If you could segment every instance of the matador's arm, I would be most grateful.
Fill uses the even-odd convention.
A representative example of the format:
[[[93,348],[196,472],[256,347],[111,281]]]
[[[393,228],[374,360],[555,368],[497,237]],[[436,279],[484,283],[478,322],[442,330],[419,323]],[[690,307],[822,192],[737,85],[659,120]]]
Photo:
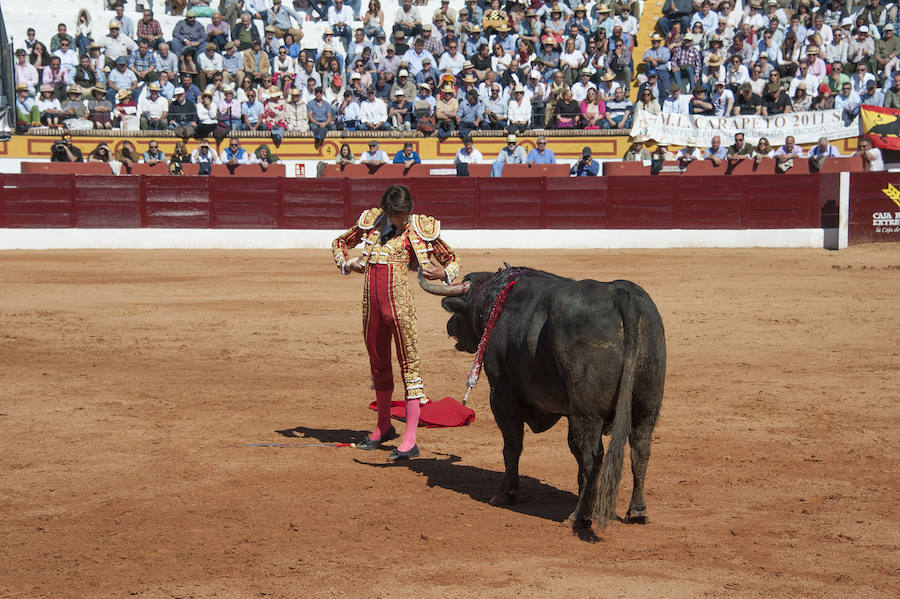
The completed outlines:
[[[347,263],[350,258],[348,250],[357,246],[360,242],[364,240],[369,231],[373,228],[382,211],[379,207],[364,211],[361,215],[357,223],[344,233],[335,239],[332,243],[333,256],[336,264],[343,274],[349,274],[347,267]],[[367,255],[368,251],[364,250],[363,254]]]

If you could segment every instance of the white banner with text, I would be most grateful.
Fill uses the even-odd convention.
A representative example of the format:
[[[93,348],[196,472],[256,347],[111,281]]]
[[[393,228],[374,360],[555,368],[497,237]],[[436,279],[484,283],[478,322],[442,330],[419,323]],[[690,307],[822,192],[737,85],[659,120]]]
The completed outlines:
[[[858,116],[848,123],[842,117],[841,110],[822,111],[790,113],[771,116],[746,115],[730,117],[693,116],[669,113],[653,115],[643,111],[636,117],[630,136],[646,136],[656,141],[676,145],[684,145],[693,138],[699,147],[708,147],[714,135],[720,135],[723,147],[732,144],[734,135],[743,131],[747,142],[755,145],[764,136],[774,148],[783,144],[786,136],[793,135],[797,144],[813,143],[823,136],[832,140],[859,136]]]

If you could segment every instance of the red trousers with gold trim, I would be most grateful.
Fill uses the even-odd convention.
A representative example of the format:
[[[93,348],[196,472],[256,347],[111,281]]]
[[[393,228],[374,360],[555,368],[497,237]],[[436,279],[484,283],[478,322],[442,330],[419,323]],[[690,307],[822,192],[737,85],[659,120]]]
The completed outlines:
[[[371,264],[367,267],[363,307],[363,333],[370,360],[370,364],[375,390],[390,391],[394,388],[391,353],[391,340],[395,344],[405,386],[405,396],[407,400],[425,400],[425,395],[419,369],[419,356],[417,346],[417,319],[411,291],[407,283],[407,264],[390,263],[386,264]]]

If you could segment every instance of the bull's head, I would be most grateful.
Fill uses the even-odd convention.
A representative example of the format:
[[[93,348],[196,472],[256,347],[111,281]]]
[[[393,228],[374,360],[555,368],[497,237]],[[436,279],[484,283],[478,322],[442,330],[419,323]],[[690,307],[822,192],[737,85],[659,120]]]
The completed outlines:
[[[475,319],[471,307],[471,289],[478,288],[485,279],[490,277],[492,273],[484,272],[471,273],[465,276],[462,283],[447,285],[427,281],[420,268],[418,278],[420,286],[430,293],[437,295],[444,296],[441,303],[443,308],[452,314],[446,326],[449,335],[457,340],[455,348],[460,351],[475,353],[481,336],[481,331],[476,329]]]

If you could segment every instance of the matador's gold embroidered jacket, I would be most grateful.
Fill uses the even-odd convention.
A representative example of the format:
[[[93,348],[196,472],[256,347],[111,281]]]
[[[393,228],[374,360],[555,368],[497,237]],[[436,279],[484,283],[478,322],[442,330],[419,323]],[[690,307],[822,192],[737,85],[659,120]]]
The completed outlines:
[[[389,297],[398,339],[398,357],[403,373],[407,400],[427,401],[419,370],[419,357],[417,349],[417,319],[411,291],[408,284],[408,270],[429,263],[431,257],[445,268],[447,284],[451,282],[459,275],[459,264],[456,254],[440,237],[440,222],[432,217],[412,214],[407,228],[383,243],[379,241],[385,228],[390,227],[390,221],[380,208],[373,208],[362,213],[356,225],[334,240],[332,246],[335,264],[347,275],[346,263],[350,258],[348,250],[363,242],[362,257],[366,267],[363,301],[363,333],[372,358],[370,327],[376,326],[377,318],[370,320],[371,298],[378,295],[370,293],[370,286],[385,280]],[[373,376],[377,389],[388,382],[379,382],[379,368],[373,360]],[[387,277],[373,277],[373,268],[388,268]]]

